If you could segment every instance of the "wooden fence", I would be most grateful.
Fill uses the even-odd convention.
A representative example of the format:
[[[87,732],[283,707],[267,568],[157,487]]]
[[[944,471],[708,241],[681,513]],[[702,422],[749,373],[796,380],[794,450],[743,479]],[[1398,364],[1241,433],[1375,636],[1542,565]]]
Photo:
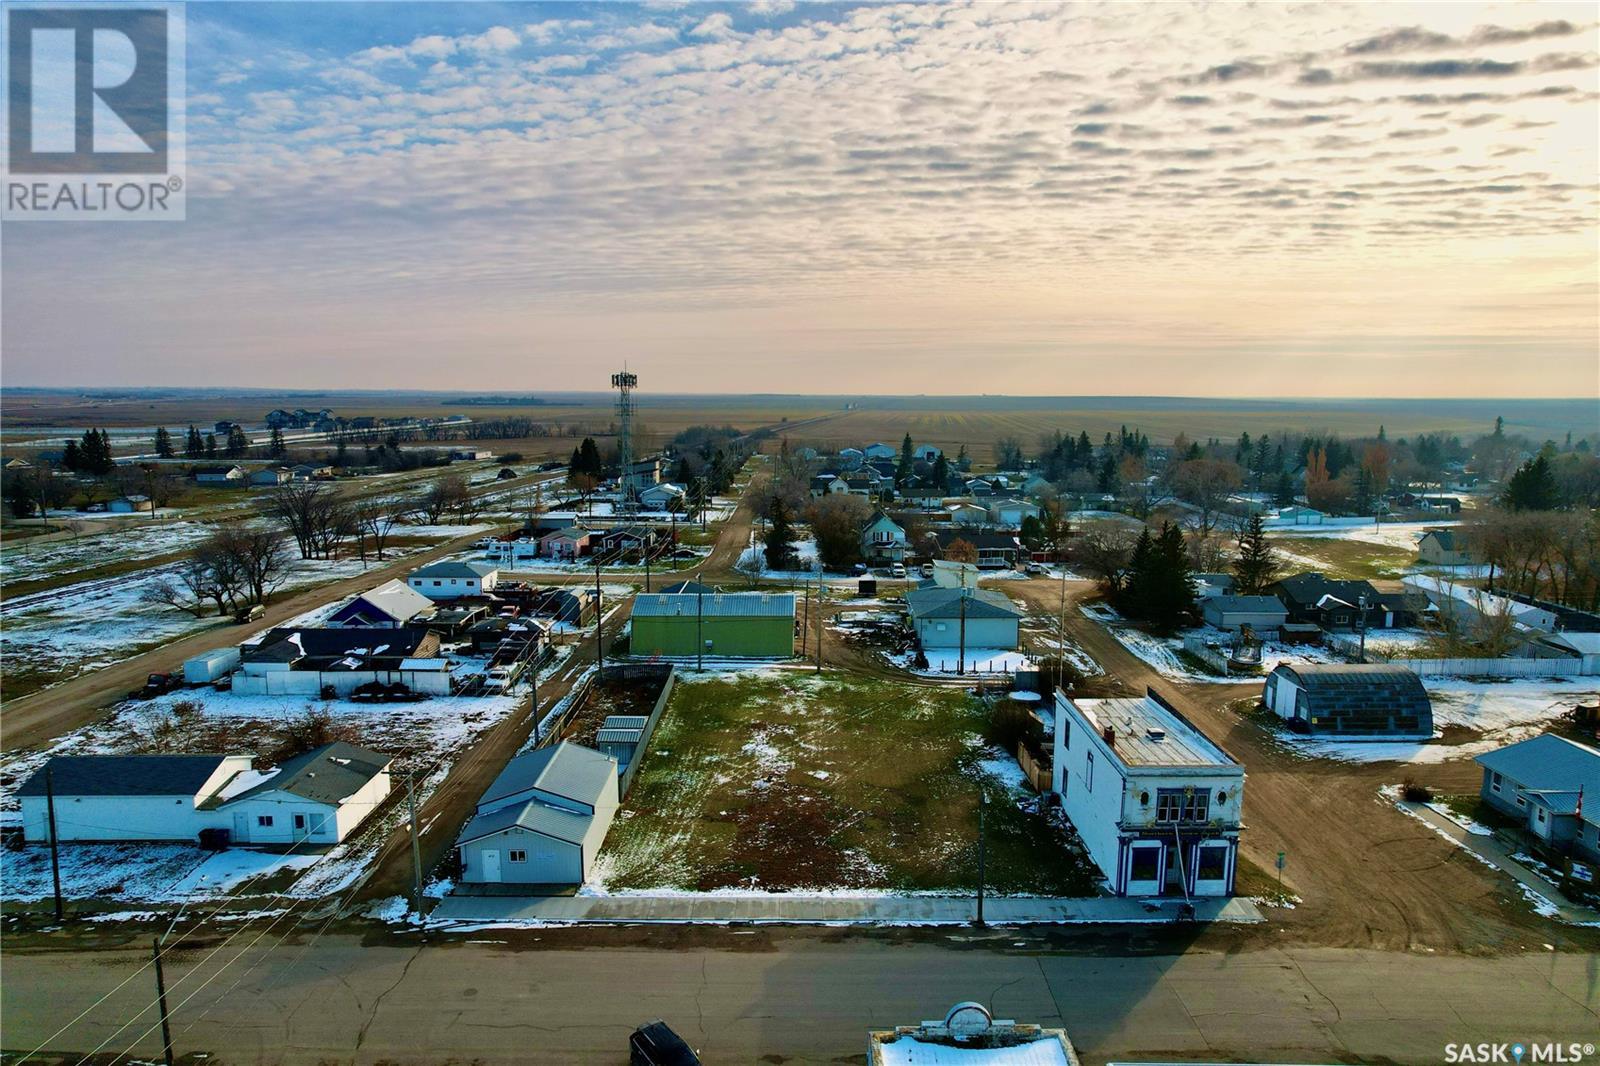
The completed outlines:
[[[1586,667],[1581,660],[1564,658],[1476,658],[1469,657],[1416,659],[1393,657],[1372,649],[1374,635],[1369,632],[1366,661],[1406,667],[1423,676],[1508,677],[1566,677],[1595,676],[1600,673],[1600,668]],[[1359,638],[1341,634],[1328,634],[1324,641],[1331,650],[1356,658],[1360,650]]]

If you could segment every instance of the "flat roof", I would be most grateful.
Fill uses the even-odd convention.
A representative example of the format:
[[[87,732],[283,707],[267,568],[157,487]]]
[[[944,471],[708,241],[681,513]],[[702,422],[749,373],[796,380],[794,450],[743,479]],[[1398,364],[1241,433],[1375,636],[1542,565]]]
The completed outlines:
[[[1092,699],[1073,699],[1062,694],[1058,698],[1070,704],[1101,733],[1109,726],[1114,732],[1113,754],[1129,767],[1215,767],[1232,771],[1240,766],[1230,755],[1196,728],[1150,695],[1142,697]]]

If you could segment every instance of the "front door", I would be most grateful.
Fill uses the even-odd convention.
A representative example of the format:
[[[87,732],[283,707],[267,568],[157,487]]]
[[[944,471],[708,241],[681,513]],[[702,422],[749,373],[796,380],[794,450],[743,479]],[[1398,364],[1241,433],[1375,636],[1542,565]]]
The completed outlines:
[[[235,811],[233,815],[233,827],[231,838],[232,844],[243,844],[249,842],[249,816],[247,812],[241,811]]]
[[[483,881],[490,883],[499,883],[501,879],[501,852],[496,849],[487,849],[481,852],[483,869]]]
[[[1157,841],[1135,841],[1129,846],[1126,858],[1127,866],[1127,876],[1124,894],[1131,896],[1149,896],[1162,894],[1166,874],[1165,845]]]
[[[1201,842],[1192,848],[1192,894],[1196,896],[1225,896],[1230,894],[1233,859],[1233,845],[1227,840],[1215,839]]]

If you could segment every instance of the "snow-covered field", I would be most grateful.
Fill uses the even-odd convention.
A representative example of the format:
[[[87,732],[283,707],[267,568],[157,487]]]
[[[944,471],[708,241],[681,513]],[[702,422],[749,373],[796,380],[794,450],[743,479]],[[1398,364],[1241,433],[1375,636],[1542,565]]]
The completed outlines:
[[[963,653],[958,648],[936,648],[923,650],[928,663],[927,670],[915,666],[915,651],[889,657],[893,662],[911,672],[924,676],[956,676],[960,664],[965,663],[967,674],[1010,674],[1021,668],[1031,667],[1034,661],[1022,652],[1005,649],[968,647]]]
[[[76,583],[60,588],[5,600],[0,606],[0,655],[13,664],[25,664],[30,673],[53,675],[53,684],[129,657],[143,649],[213,627],[226,626],[228,621],[211,614],[198,618],[170,607],[142,602],[144,594],[163,579],[174,575],[176,566],[162,566],[115,577]],[[293,560],[278,594],[357,575],[376,563],[347,558],[335,560]],[[395,550],[391,555],[410,554],[421,548]]]
[[[1270,534],[1308,538],[1353,540],[1386,547],[1414,550],[1420,537],[1425,531],[1460,525],[1459,519],[1444,518],[1420,522],[1375,522],[1370,518],[1346,519],[1328,519],[1324,525],[1295,525],[1291,523],[1281,523],[1269,518],[1263,524]]]
[[[407,768],[416,770],[419,803],[444,778],[451,761],[481,733],[512,713],[524,697],[514,694],[470,698],[435,698],[414,703],[368,704],[345,701],[309,701],[304,698],[236,695],[203,687],[177,691],[149,701],[123,703],[105,719],[75,731],[44,750],[15,753],[0,760],[0,823],[16,825],[21,815],[15,790],[53,756],[199,750],[264,753],[273,749],[282,726],[313,708],[328,711],[336,728],[349,728],[357,744],[397,757],[397,783]],[[273,854],[237,849],[214,853],[179,844],[73,845],[62,848],[64,892],[73,897],[107,897],[134,902],[168,902],[228,895],[250,879],[290,870],[299,871],[289,894],[307,899],[341,891],[359,878],[404,811],[393,807],[348,840],[322,854]],[[51,894],[48,849],[30,847],[1,855],[0,900],[35,900]],[[174,711],[179,703],[194,704],[194,710]]]
[[[1438,741],[1333,741],[1284,733],[1285,743],[1309,756],[1356,762],[1438,763],[1466,759],[1546,731],[1550,723],[1581,703],[1592,703],[1600,694],[1600,685],[1594,678],[1554,679],[1519,679],[1495,682],[1464,678],[1422,678],[1431,698],[1436,731],[1458,725],[1481,734],[1461,744],[1445,744]]]
[[[206,523],[183,520],[150,521],[147,516],[141,519],[129,519],[126,523],[112,528],[92,530],[78,537],[37,542],[24,540],[8,543],[0,553],[0,577],[7,581],[32,581],[64,573],[170,554],[192,546],[210,534],[215,527]]]
[[[821,571],[821,567],[815,539],[799,539],[795,541],[795,547],[801,565],[797,570],[780,571],[768,569],[765,563],[765,549],[758,539],[754,539],[742,554],[737,565],[742,570],[756,560],[761,560],[761,577],[773,579],[801,579],[813,576]]]

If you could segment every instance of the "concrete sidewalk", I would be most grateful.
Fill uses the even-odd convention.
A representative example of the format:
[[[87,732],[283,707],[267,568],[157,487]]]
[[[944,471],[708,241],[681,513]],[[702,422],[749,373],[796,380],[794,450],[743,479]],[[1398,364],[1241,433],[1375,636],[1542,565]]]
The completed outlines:
[[[607,896],[521,897],[449,896],[430,913],[429,924],[503,922],[574,924],[591,923],[732,923],[916,925],[963,925],[974,921],[976,902],[972,896],[832,895],[751,892],[732,894],[639,894]],[[1125,898],[992,898],[985,900],[985,922],[1008,925],[1047,923],[1136,923],[1175,921],[1182,900],[1147,901]],[[1264,920],[1255,904],[1243,898],[1199,900],[1195,903],[1196,920],[1254,923]]]
[[[1512,857],[1512,851],[1492,836],[1469,832],[1456,821],[1423,804],[1398,799],[1396,804],[1487,864],[1508,875],[1528,892],[1535,894],[1557,912],[1553,916],[1566,923],[1588,925],[1600,924],[1600,911],[1573,903],[1560,893],[1558,887],[1527,866]],[[1542,914],[1548,910],[1539,901],[1530,900]]]

